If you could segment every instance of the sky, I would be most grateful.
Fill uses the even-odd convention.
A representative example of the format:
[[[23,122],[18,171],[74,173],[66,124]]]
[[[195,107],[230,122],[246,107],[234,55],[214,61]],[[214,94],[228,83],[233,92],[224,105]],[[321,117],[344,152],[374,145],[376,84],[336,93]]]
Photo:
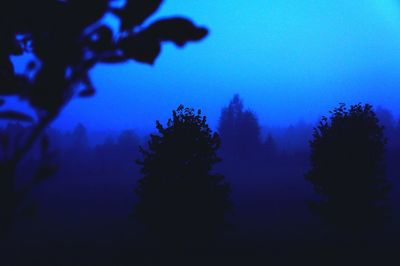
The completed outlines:
[[[349,103],[367,102],[391,109],[396,115],[400,113],[400,3],[396,0],[247,0],[210,0],[196,1],[166,0],[161,9],[153,19],[166,16],[181,15],[191,18],[196,24],[207,26],[211,34],[202,42],[190,44],[182,49],[166,44],[160,57],[154,66],[132,63],[117,65],[99,65],[90,73],[98,90],[95,97],[87,99],[76,99],[68,105],[54,126],[61,128],[72,128],[78,121],[86,124],[89,129],[114,130],[129,128],[140,130],[154,129],[156,119],[164,123],[179,104],[202,109],[212,127],[216,126],[222,107],[227,105],[234,94],[239,93],[244,100],[245,105],[256,113],[262,125],[283,126],[296,123],[300,120],[313,122],[341,102]]]

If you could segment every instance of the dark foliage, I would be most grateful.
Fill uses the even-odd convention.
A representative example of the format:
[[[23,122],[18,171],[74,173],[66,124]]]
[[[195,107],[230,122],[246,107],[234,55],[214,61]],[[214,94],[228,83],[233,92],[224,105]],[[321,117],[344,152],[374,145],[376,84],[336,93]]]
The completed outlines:
[[[139,202],[136,207],[136,218],[145,225],[154,236],[168,246],[181,246],[200,245],[214,237],[216,232],[225,225],[225,213],[231,209],[229,194],[230,190],[222,175],[211,173],[214,164],[221,160],[216,153],[220,143],[218,135],[212,132],[206,122],[206,118],[201,116],[200,110],[196,113],[191,109],[180,106],[173,114],[173,118],[169,120],[166,128],[157,122],[158,135],[151,135],[151,139],[148,143],[148,149],[141,149],[144,159],[138,162],[142,167],[141,172],[144,176],[140,180],[136,191],[139,197]]]
[[[55,0],[37,1],[20,0],[8,3],[2,7],[0,25],[0,37],[2,44],[0,48],[0,97],[14,95],[29,103],[37,115],[36,119],[17,110],[0,110],[0,119],[8,119],[35,123],[30,137],[18,147],[15,153],[9,160],[18,161],[27,152],[43,129],[56,117],[64,106],[75,96],[87,97],[93,95],[95,90],[87,73],[98,63],[117,63],[127,61],[131,59],[143,63],[153,63],[160,53],[162,42],[172,42],[178,46],[182,46],[191,41],[197,41],[207,36],[206,28],[197,27],[188,19],[178,17],[158,20],[146,27],[141,26],[161,5],[162,0],[148,1],[127,0],[123,6],[119,7],[111,0],[75,1],[77,0],[59,1]],[[30,54],[33,59],[27,63],[25,73],[15,73],[11,56],[22,56]],[[115,31],[105,22],[104,17],[109,14],[113,14],[120,20],[121,26],[119,30]],[[0,105],[4,104],[3,98]]]
[[[0,119],[4,119],[29,123],[32,125],[18,141],[7,143],[14,146],[12,152],[1,158],[0,179],[15,183],[13,175],[17,166],[41,135],[46,127],[55,119],[73,97],[89,97],[96,93],[88,73],[97,63],[119,63],[131,60],[143,63],[153,64],[161,51],[161,47],[164,42],[171,42],[180,47],[191,41],[199,41],[207,35],[207,29],[195,26],[189,19],[178,17],[162,19],[147,24],[147,19],[156,12],[163,0],[126,0],[122,6],[117,5],[114,0],[87,0],[83,1],[73,0],[43,0],[39,1],[25,0],[15,0],[2,5],[0,19]],[[32,115],[18,110],[4,109],[6,96],[16,96],[32,108]],[[26,64],[25,72],[16,74],[11,57],[33,58]],[[118,18],[121,26],[118,30],[113,30],[104,18],[109,14]]]
[[[323,117],[319,124],[314,130],[313,139],[310,143],[312,168],[306,179],[312,183],[316,192],[321,196],[320,200],[311,204],[314,209],[334,223],[352,229],[361,229],[366,226],[373,225],[385,218],[386,210],[385,202],[390,188],[385,173],[385,169],[383,164],[386,140],[383,133],[383,129],[370,105],[353,105],[349,109],[342,103],[338,108],[334,109],[329,118]]]
[[[100,265],[176,265],[165,260],[166,254],[160,254],[144,237],[143,227],[128,218],[139,199],[131,193],[140,178],[139,166],[133,162],[140,156],[138,146],[143,144],[150,137],[138,136],[132,130],[120,131],[98,131],[78,125],[70,131],[48,130],[50,149],[58,153],[48,153],[49,157],[63,162],[52,179],[30,192],[23,205],[12,212],[21,218],[13,225],[7,242],[0,242],[0,247],[3,252],[0,261],[1,265]],[[327,231],[326,223],[321,224],[318,216],[313,216],[304,200],[311,197],[314,193],[311,186],[301,177],[309,168],[309,161],[307,141],[311,136],[307,127],[302,122],[286,128],[264,128],[266,136],[264,145],[277,149],[277,155],[257,158],[244,157],[239,160],[230,160],[222,156],[223,161],[214,165],[215,172],[224,175],[231,188],[230,198],[235,208],[233,215],[228,215],[227,220],[232,227],[217,239],[213,252],[204,252],[201,248],[197,254],[190,253],[184,265],[265,265],[305,263],[309,265],[325,265],[328,257],[332,265],[338,265],[353,258],[359,265],[361,261],[371,262],[373,258],[379,259],[376,264],[391,264],[385,261],[396,261],[399,233],[398,226],[400,217],[397,211],[400,202],[398,181],[399,171],[398,159],[400,154],[394,143],[398,143],[400,136],[395,119],[379,119],[385,126],[385,133],[390,127],[394,137],[388,139],[385,163],[388,176],[394,184],[388,200],[393,210],[393,220],[385,225],[385,232],[378,231],[379,237],[364,234],[362,241],[368,243],[368,247],[349,242],[351,233],[338,234],[337,230]],[[23,177],[31,175],[40,163],[41,145],[36,145],[18,169],[18,188],[24,188],[26,183]],[[26,131],[25,126],[11,123],[0,130],[12,139]],[[158,247],[176,258],[177,253],[171,252],[172,241]],[[32,202],[37,202],[37,212],[34,219],[22,219],[36,210]],[[23,193],[14,198],[19,202],[27,195]],[[161,260],[158,264],[152,260]],[[7,198],[7,205],[12,202]]]
[[[15,95],[28,102],[38,115],[36,119],[37,123],[54,118],[65,104],[75,95],[86,97],[94,94],[94,90],[87,72],[98,63],[115,63],[124,62],[130,59],[145,63],[153,63],[159,54],[162,42],[172,42],[178,46],[182,46],[191,41],[197,41],[205,37],[208,31],[204,28],[196,27],[190,20],[178,17],[158,20],[146,27],[140,26],[161,6],[162,0],[146,1],[128,0],[123,7],[116,7],[111,0],[70,1],[33,1],[22,0],[10,2],[2,8],[2,19],[0,23],[0,34],[2,41],[0,51],[2,60],[0,65],[1,73],[0,96]],[[10,56],[21,56],[26,54],[32,54],[34,59],[27,63],[26,73],[15,73]],[[1,110],[0,118],[32,122],[33,118],[26,114],[9,110]],[[121,27],[116,33],[105,23],[103,17],[108,14],[114,14],[120,19]]]

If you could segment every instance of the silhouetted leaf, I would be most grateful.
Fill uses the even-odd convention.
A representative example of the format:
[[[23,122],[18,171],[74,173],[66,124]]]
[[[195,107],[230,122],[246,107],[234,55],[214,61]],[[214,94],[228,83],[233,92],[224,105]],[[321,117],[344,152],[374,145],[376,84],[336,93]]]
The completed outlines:
[[[120,45],[126,56],[139,62],[150,64],[153,64],[159,55],[161,51],[161,45],[159,41],[155,37],[151,35],[146,32],[143,32],[136,35],[130,36],[121,41]]]
[[[109,27],[105,26],[101,26],[93,33],[88,44],[90,48],[96,52],[110,51],[113,50],[113,33],[111,29]]]
[[[15,120],[23,122],[33,122],[34,120],[31,116],[21,112],[10,110],[6,110],[4,111],[0,111],[0,119],[11,120]]]
[[[183,46],[190,41],[196,41],[200,40],[206,36],[208,32],[206,28],[197,27],[189,20],[182,18],[171,18],[157,21],[146,29],[141,32],[129,36],[120,41],[120,46],[126,56],[139,62],[150,64],[154,64],[161,51],[161,42],[169,41],[174,43],[179,46]]]
[[[163,19],[158,21],[149,26],[148,31],[154,36],[158,39],[162,41],[170,41],[174,43],[178,46],[182,46],[191,41],[198,41],[202,39],[207,36],[208,32],[206,28],[202,27],[198,27],[193,24],[190,20],[183,18],[178,17],[174,18]]]

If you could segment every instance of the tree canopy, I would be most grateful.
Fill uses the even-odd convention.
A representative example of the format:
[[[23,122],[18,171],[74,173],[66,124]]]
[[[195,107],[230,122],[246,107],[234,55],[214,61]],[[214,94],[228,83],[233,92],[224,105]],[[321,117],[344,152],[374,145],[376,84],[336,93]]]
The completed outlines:
[[[186,244],[199,242],[213,236],[225,223],[225,213],[230,209],[229,188],[222,175],[213,173],[212,166],[221,160],[216,153],[220,143],[218,135],[212,132],[206,122],[206,118],[201,116],[200,110],[196,113],[191,109],[180,106],[173,114],[173,118],[169,119],[166,127],[157,122],[158,135],[152,135],[147,149],[142,148],[143,160],[137,162],[142,166],[141,171],[143,177],[139,182],[137,192],[140,201],[136,207],[136,217],[152,232],[160,238],[169,241],[173,244]]]
[[[383,128],[379,123],[371,105],[356,104],[347,108],[343,103],[339,107],[330,112],[332,116],[322,118],[319,124],[314,130],[313,139],[310,143],[312,168],[306,177],[313,185],[320,197],[318,201],[313,202],[314,209],[335,223],[352,228],[359,228],[382,220],[385,216],[385,207],[384,203],[390,187],[387,180],[383,163],[386,140],[383,133]]]

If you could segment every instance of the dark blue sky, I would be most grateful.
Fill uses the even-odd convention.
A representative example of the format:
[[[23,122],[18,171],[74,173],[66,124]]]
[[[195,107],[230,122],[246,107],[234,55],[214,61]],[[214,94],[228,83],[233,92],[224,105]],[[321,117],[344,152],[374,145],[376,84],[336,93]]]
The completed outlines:
[[[115,66],[99,66],[91,73],[99,92],[94,98],[76,100],[70,104],[56,123],[57,127],[70,128],[78,122],[82,122],[92,129],[119,129],[128,127],[148,130],[153,127],[156,119],[165,120],[180,103],[204,110],[212,126],[216,125],[221,107],[227,104],[234,93],[242,95],[246,105],[256,112],[264,125],[285,125],[302,120],[313,121],[341,102],[351,103],[368,102],[390,108],[398,115],[400,100],[400,5],[396,0],[250,0],[223,0],[195,1],[167,0],[157,16],[184,15],[193,19],[196,23],[208,26],[211,32],[204,42],[189,45],[182,50],[168,45],[155,65],[151,67],[134,63]]]

